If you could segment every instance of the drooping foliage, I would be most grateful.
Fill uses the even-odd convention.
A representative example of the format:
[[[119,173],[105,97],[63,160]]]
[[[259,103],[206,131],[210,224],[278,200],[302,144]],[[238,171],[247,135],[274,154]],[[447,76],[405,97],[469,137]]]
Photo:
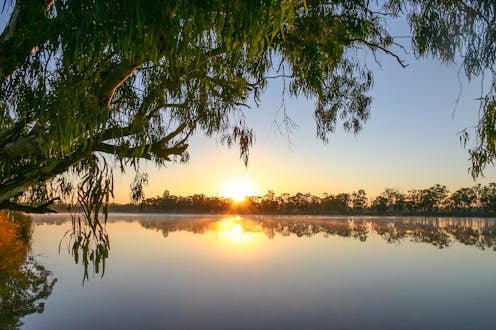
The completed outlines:
[[[313,111],[317,126],[317,136],[325,141],[340,123],[347,131],[358,132],[369,115],[371,99],[367,94],[373,83],[371,73],[359,62],[361,50],[385,52],[401,61],[390,49],[396,43],[386,28],[388,19],[404,14],[410,19],[415,50],[421,55],[432,54],[447,62],[462,54],[467,75],[471,78],[486,72],[494,73],[494,30],[495,4],[491,1],[466,2],[434,0],[392,0],[388,2],[293,0],[255,1],[180,0],[159,2],[148,0],[105,1],[101,0],[61,1],[20,0],[3,2],[11,17],[0,36],[0,207],[33,212],[47,212],[52,201],[59,196],[72,196],[74,204],[92,206],[86,213],[98,215],[98,210],[105,207],[112,194],[112,173],[117,164],[123,171],[131,166],[139,171],[140,159],[148,159],[161,166],[172,160],[188,161],[188,138],[197,130],[209,136],[217,136],[228,145],[239,145],[241,156],[246,163],[254,134],[245,124],[243,113],[250,100],[258,101],[269,79],[275,77],[287,80],[290,95],[308,97],[315,102]],[[482,100],[478,148],[471,150],[474,174],[478,174],[496,155],[494,144],[494,82],[490,91]],[[142,197],[142,184],[147,177],[138,171],[132,196]]]
[[[243,110],[250,99],[257,101],[267,82],[267,75],[284,75],[289,81],[291,94],[314,97],[318,136],[325,140],[340,119],[348,130],[356,132],[367,119],[370,101],[367,93],[372,85],[372,76],[360,65],[350,51],[364,45],[375,51],[392,43],[383,26],[384,22],[368,8],[365,1],[332,2],[283,0],[275,1],[169,1],[158,4],[154,1],[57,1],[44,5],[39,1],[18,1],[12,4],[11,19],[0,39],[1,114],[0,119],[0,207],[45,212],[54,197],[84,190],[84,196],[76,196],[75,203],[111,195],[113,160],[123,169],[130,165],[137,168],[142,157],[161,165],[173,159],[187,161],[187,138],[197,129],[208,135],[217,135],[229,145],[239,145],[245,163],[254,134],[244,123]]]
[[[477,131],[475,145],[469,151],[472,163],[471,172],[474,177],[481,175],[486,165],[493,164],[496,156],[496,2],[492,0],[467,1],[461,0],[413,0],[409,1],[395,0],[392,3],[408,15],[413,35],[413,47],[419,57],[431,55],[447,63],[456,62],[460,64],[466,77],[470,80],[478,79],[483,81],[480,99],[479,120],[476,126]],[[467,144],[470,134],[465,129],[461,134],[462,141]]]

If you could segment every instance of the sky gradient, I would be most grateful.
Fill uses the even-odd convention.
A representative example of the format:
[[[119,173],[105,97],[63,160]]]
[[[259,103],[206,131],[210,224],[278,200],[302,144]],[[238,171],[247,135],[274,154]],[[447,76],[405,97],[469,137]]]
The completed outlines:
[[[279,132],[273,123],[279,120],[277,115],[282,99],[282,81],[272,81],[263,95],[260,107],[245,111],[248,125],[256,131],[256,137],[247,168],[243,163],[236,148],[230,149],[220,144],[219,139],[206,137],[197,133],[190,141],[190,162],[186,164],[171,164],[167,168],[157,169],[149,162],[142,169],[149,174],[149,184],[145,190],[146,197],[155,197],[167,190],[176,195],[188,195],[198,193],[210,195],[223,195],[224,185],[233,180],[245,181],[253,186],[254,193],[261,195],[272,189],[278,194],[283,193],[309,192],[315,194],[349,192],[364,188],[369,196],[376,196],[386,187],[396,188],[404,192],[410,189],[427,188],[437,183],[444,184],[452,191],[464,186],[494,181],[496,172],[493,167],[485,169],[485,177],[474,182],[468,171],[470,164],[468,152],[460,143],[457,133],[464,128],[473,127],[478,121],[478,98],[481,92],[481,80],[468,83],[457,65],[443,65],[432,59],[416,59],[412,54],[402,54],[409,67],[403,68],[389,56],[379,56],[380,67],[370,55],[362,58],[374,73],[374,86],[370,94],[373,98],[370,116],[362,131],[356,135],[344,132],[340,125],[326,145],[316,137],[316,127],[313,117],[313,101],[305,98],[296,99],[285,96],[286,108],[290,117],[298,124],[298,128],[289,134]],[[129,187],[133,173],[116,176],[115,202],[129,202]]]

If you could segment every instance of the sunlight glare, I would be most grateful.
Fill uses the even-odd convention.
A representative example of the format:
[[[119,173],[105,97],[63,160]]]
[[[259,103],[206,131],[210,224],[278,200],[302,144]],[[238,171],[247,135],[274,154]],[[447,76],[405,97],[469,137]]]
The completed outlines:
[[[235,202],[239,202],[245,199],[245,197],[255,195],[256,193],[255,189],[252,184],[245,180],[239,180],[234,179],[226,182],[221,186],[221,196],[228,198],[232,198]]]
[[[220,221],[216,223],[216,227],[215,229],[217,233],[226,238],[230,241],[235,242],[242,242],[253,239],[254,233],[244,228],[244,224],[242,220],[238,217],[234,218],[227,218]]]

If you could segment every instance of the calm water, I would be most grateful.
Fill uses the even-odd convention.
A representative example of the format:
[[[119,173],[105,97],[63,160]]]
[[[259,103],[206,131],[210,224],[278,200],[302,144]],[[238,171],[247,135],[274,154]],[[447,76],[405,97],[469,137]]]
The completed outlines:
[[[256,328],[421,329],[494,329],[496,322],[496,221],[480,219],[272,217],[176,216],[165,215],[113,215],[107,225],[111,246],[103,277],[88,263],[88,279],[84,280],[84,264],[80,257],[76,265],[68,239],[58,243],[71,226],[68,216],[36,217],[31,253],[58,279],[42,314],[32,314],[22,319],[25,329],[153,329],[186,328]]]

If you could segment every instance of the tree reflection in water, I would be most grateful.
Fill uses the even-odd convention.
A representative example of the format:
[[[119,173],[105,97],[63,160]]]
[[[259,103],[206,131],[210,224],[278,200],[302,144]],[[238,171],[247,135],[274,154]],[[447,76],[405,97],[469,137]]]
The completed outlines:
[[[9,218],[6,214],[0,212],[0,329],[17,329],[22,325],[21,318],[27,315],[35,313],[42,313],[44,309],[44,301],[49,297],[56,282],[51,273],[33,257],[29,255],[29,244],[31,233],[31,220],[27,217],[17,214]]]
[[[241,218],[228,218],[232,225],[241,226],[243,233],[263,233],[270,239],[274,239],[277,235],[284,236],[310,237],[315,235],[347,237],[366,241],[369,236],[374,233],[380,236],[389,243],[397,243],[403,240],[409,240],[414,242],[431,244],[439,248],[445,248],[456,242],[466,245],[471,245],[483,250],[488,248],[496,251],[496,221],[487,219],[439,218],[372,218],[362,217],[340,218],[296,217],[265,217]],[[227,219],[211,218],[195,219],[186,219],[161,221],[145,220],[139,222],[144,228],[160,230],[166,238],[171,232],[184,231],[201,234],[211,231],[217,231],[219,222]]]
[[[279,236],[311,237],[318,235],[325,237],[337,236],[357,239],[364,242],[372,235],[378,235],[391,244],[398,243],[407,240],[417,243],[427,243],[442,249],[450,246],[455,242],[476,247],[483,250],[488,249],[496,250],[496,220],[492,219],[472,218],[390,217],[386,218],[366,217],[347,217],[339,218],[335,217],[267,216],[240,217],[185,215],[135,215],[131,217],[115,214],[109,218],[110,222],[115,221],[138,221],[145,228],[161,231],[164,237],[168,237],[170,233],[182,231],[198,234],[204,234],[208,232],[227,233],[229,237],[235,237],[238,241],[251,234],[261,233],[266,235],[269,239],[275,239]],[[103,275],[110,248],[109,236],[106,231],[106,222],[92,224],[77,217],[72,218],[72,227],[68,233],[69,240],[67,246],[76,263],[81,263],[84,270],[83,283],[88,280],[90,273]]]

